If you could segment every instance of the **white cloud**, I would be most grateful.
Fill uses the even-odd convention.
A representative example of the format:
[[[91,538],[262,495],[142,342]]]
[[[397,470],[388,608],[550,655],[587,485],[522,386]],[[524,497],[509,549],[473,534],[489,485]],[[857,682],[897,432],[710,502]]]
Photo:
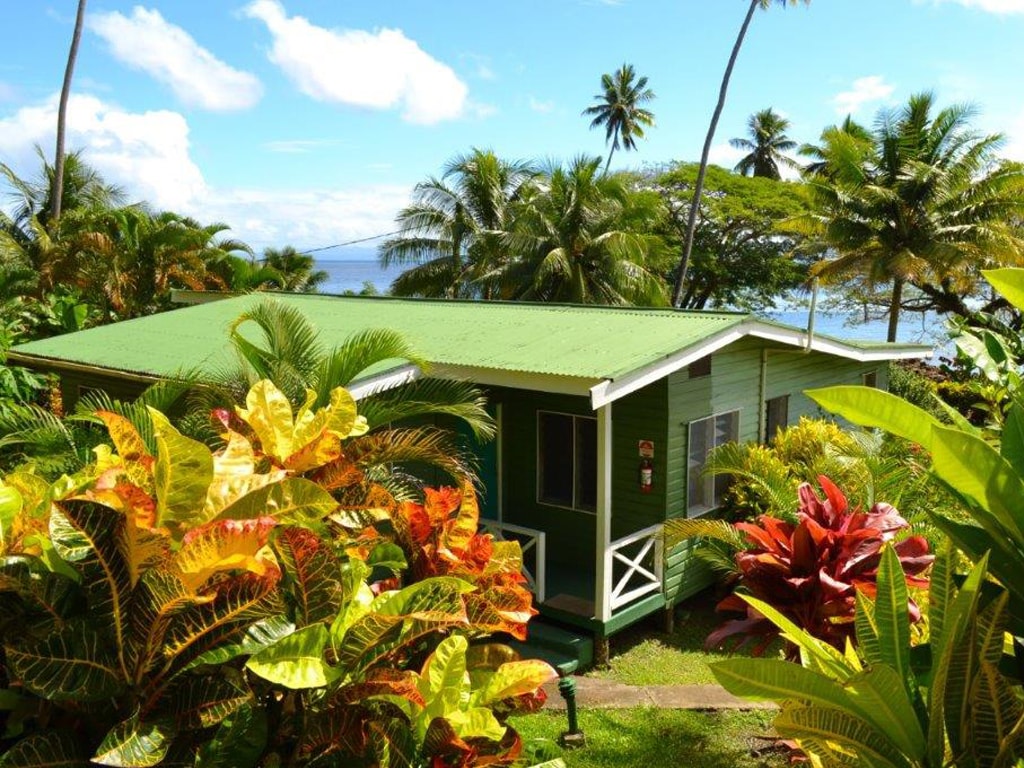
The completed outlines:
[[[99,170],[109,181],[124,185],[134,197],[146,199],[158,207],[180,210],[206,190],[202,174],[189,155],[189,126],[181,114],[165,110],[133,113],[108,104],[91,95],[73,94],[69,99],[67,148],[86,150],[87,161]],[[39,168],[33,147],[38,143],[52,156],[58,99],[56,95],[41,104],[23,107],[10,116],[0,119],[0,158],[23,174],[34,175]]]
[[[220,188],[209,185],[190,154],[188,123],[182,115],[173,111],[129,112],[89,95],[73,94],[69,102],[68,150],[84,149],[84,158],[108,180],[124,187],[131,201],[145,200],[158,208],[191,215],[203,222],[224,221],[232,226],[233,235],[258,248],[291,243],[304,248],[391,232],[397,211],[408,203],[410,187],[399,185],[367,185],[342,189],[323,187],[292,191],[275,186],[264,188]],[[10,116],[0,116],[0,160],[12,166],[18,175],[34,177],[40,166],[33,147],[38,144],[52,156],[58,98],[56,94],[42,104],[20,108]]]
[[[555,108],[555,104],[553,100],[540,100],[531,95],[528,101],[529,108],[533,111],[544,114],[551,113]]]
[[[1006,142],[1000,153],[1001,156],[1009,159],[1024,162],[1024,111],[1020,111],[1010,122],[1009,126],[1004,128],[1001,132],[1006,136]]]
[[[893,85],[886,83],[883,77],[878,75],[873,75],[856,79],[849,90],[837,94],[833,99],[836,113],[843,116],[855,114],[865,105],[874,102],[886,100],[891,96],[895,89]]]
[[[746,153],[744,150],[736,148],[727,142],[712,145],[709,154],[709,163],[731,170]]]
[[[5,101],[11,101],[15,99],[16,95],[16,91],[15,87],[0,80],[0,102]]]
[[[209,110],[224,111],[246,109],[256,104],[262,96],[262,86],[254,75],[229,66],[200,45],[183,29],[166,21],[158,11],[135,6],[129,18],[116,11],[92,14],[88,20],[88,27],[105,40],[115,58],[132,67],[143,71],[168,86],[183,103]]]
[[[332,30],[317,26],[300,16],[289,17],[278,0],[256,0],[244,8],[246,14],[265,23],[274,40],[268,57],[287,74],[301,91],[315,99],[381,110],[402,107],[404,119],[414,123],[429,124],[460,117],[466,109],[468,89],[451,68],[423,51],[416,42],[407,38],[401,30],[384,28],[373,32],[361,30]]]
[[[953,2],[968,8],[978,9],[986,12],[998,14],[1017,14],[1024,13],[1024,0],[934,0],[935,4]]]

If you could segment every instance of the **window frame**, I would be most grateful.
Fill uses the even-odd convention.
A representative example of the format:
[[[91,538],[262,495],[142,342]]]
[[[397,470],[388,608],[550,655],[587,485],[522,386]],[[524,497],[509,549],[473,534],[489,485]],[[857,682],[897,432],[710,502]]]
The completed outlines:
[[[861,375],[861,382],[862,386],[878,389],[878,372],[876,368],[875,370],[863,372]]]
[[[686,423],[686,459],[685,516],[689,518],[697,518],[708,514],[719,508],[715,503],[705,506],[690,505],[691,481],[690,453],[692,442],[692,432],[694,425],[709,422],[713,424],[722,416],[734,416],[735,434],[722,443],[738,441],[740,434],[741,407],[729,410],[717,412],[702,418],[692,420]],[[705,494],[710,485],[711,491],[711,501],[715,502],[714,493],[714,485],[718,479],[714,476],[700,477],[704,472],[710,452],[721,444],[707,446],[699,472],[700,482],[704,484]]]
[[[782,423],[775,425],[777,431],[779,427],[784,427],[788,425],[789,421],[789,410],[790,394],[786,393],[772,398],[768,398],[764,401],[765,415],[765,433],[762,437],[763,443],[767,445],[770,441],[774,438],[775,434],[771,428],[772,426],[770,417],[772,404],[780,401],[784,401],[785,413],[785,417]]]
[[[535,472],[536,481],[535,486],[535,499],[537,504],[542,506],[567,510],[589,515],[597,515],[595,486],[595,509],[591,510],[577,506],[578,501],[577,497],[579,468],[577,462],[577,444],[578,440],[577,421],[582,419],[593,422],[597,426],[597,416],[588,416],[574,413],[537,408],[535,420],[536,461]],[[542,459],[541,420],[543,415],[550,415],[568,417],[572,419],[572,437],[571,441],[572,449],[571,465],[572,473],[572,499],[571,506],[543,500],[541,484],[542,480]],[[599,464],[602,457],[598,456],[597,460]]]

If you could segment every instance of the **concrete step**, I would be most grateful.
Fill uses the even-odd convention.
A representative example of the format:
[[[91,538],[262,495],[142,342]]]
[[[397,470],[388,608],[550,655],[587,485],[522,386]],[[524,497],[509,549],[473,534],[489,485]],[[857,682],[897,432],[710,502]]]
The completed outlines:
[[[513,640],[508,643],[524,659],[539,659],[545,661],[557,670],[561,676],[573,674],[581,667],[578,659],[555,650],[532,645]]]

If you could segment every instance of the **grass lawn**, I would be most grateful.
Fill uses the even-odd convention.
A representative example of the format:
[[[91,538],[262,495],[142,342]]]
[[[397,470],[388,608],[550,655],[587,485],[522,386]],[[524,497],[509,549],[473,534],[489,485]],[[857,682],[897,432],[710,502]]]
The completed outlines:
[[[683,684],[707,684],[716,682],[708,667],[708,662],[727,657],[725,652],[707,651],[704,647],[705,637],[723,621],[722,615],[714,613],[715,597],[709,592],[705,592],[676,607],[675,632],[670,636],[661,631],[661,616],[653,617],[611,637],[610,662],[608,668],[589,672],[589,676],[605,678],[632,685]]]
[[[786,756],[769,740],[773,732],[770,725],[775,713],[771,711],[736,712],[732,711],[712,712],[636,708],[627,710],[583,710],[580,714],[580,725],[587,738],[587,747],[562,753],[568,768],[678,768],[682,766],[698,766],[702,768],[781,768],[786,765]],[[528,750],[540,740],[555,741],[566,728],[565,714],[541,713],[513,718],[511,724],[520,732]]]

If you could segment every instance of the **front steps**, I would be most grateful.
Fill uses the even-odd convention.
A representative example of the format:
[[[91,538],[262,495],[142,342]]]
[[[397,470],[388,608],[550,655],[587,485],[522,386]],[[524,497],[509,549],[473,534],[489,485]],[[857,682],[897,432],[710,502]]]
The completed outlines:
[[[526,642],[513,640],[508,643],[525,659],[530,658],[540,659],[548,662],[563,676],[585,669],[593,663],[594,655],[594,642],[592,636],[584,630],[557,624],[546,618],[536,617],[528,623],[528,634]]]

